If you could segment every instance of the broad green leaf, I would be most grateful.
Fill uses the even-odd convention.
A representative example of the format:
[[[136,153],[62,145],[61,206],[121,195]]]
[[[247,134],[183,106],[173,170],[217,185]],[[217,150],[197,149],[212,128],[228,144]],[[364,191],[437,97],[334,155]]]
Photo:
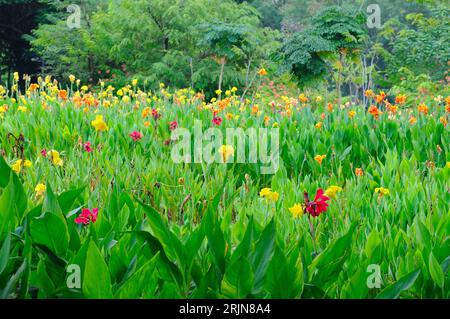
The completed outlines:
[[[45,267],[45,263],[41,258],[40,260],[37,267],[37,276],[39,283],[39,289],[44,293],[44,297],[51,297],[54,291],[55,291],[55,287],[54,284],[48,274]]]
[[[167,224],[163,220],[158,212],[154,208],[144,204],[140,203],[143,208],[148,216],[147,220],[151,230],[153,236],[157,238],[160,242],[164,249],[164,251],[170,260],[179,262],[181,266],[184,262],[182,245],[178,238],[170,231]]]
[[[9,259],[10,250],[11,242],[11,238],[10,234],[8,234],[3,242],[2,246],[0,250],[0,276],[5,269],[8,263]]]
[[[14,186],[12,178],[9,183],[2,193],[0,197],[0,239],[4,238],[7,233],[15,227],[15,212],[16,210],[14,202]]]
[[[277,248],[272,259],[264,279],[264,287],[270,294],[270,298],[283,299],[299,298],[303,288],[303,269],[301,259],[297,258],[296,263],[290,264],[282,252]]]
[[[63,216],[64,216],[62,212],[61,208],[59,204],[58,199],[53,192],[53,191],[49,183],[47,183],[46,196],[43,203],[42,212],[44,213],[49,212],[53,214],[57,214]]]
[[[226,268],[225,274],[222,283],[222,287],[221,291],[226,297],[233,298],[246,298],[251,291],[253,284],[253,273],[250,265],[247,259],[242,257],[236,261]]]
[[[157,280],[154,278],[156,265],[159,260],[159,253],[158,253],[153,257],[139,269],[120,287],[115,295],[115,298],[123,299],[124,298],[130,299],[130,298],[134,299],[142,297],[148,298],[153,297],[151,293],[154,288],[155,288]]]
[[[432,252],[431,252],[429,256],[429,259],[428,264],[430,273],[433,280],[440,288],[443,288],[445,279],[445,276],[443,271],[439,263],[434,256]]]
[[[328,282],[335,282],[338,278],[339,274],[342,270],[342,266],[348,257],[350,253],[352,245],[352,237],[357,225],[356,221],[350,227],[347,233],[333,242],[319,255],[315,258],[309,267],[309,272],[311,277],[311,282],[313,282],[321,288],[325,287]]]
[[[387,287],[376,296],[377,299],[396,299],[400,296],[401,292],[410,289],[418,277],[420,273],[420,269],[418,269],[404,276],[394,283],[390,285]]]
[[[58,215],[49,213],[46,213],[40,217],[33,219],[30,224],[30,231],[34,242],[45,246],[58,256],[65,256],[69,245],[69,232],[65,220]]]
[[[257,294],[262,290],[264,281],[264,277],[266,273],[268,267],[273,255],[275,243],[276,235],[275,226],[275,222],[273,218],[263,231],[260,238],[256,244],[255,249],[252,260],[252,265],[254,273],[255,282],[254,287],[252,293]]]
[[[106,299],[112,298],[112,288],[110,275],[108,267],[101,253],[96,245],[94,241],[90,241],[89,246],[86,257],[83,282],[82,289],[83,293],[86,298],[99,299]]]

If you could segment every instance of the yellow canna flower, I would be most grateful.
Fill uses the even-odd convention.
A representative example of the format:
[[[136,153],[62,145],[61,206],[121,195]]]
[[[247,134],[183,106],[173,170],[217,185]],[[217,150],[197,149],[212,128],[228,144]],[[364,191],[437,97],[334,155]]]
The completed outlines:
[[[18,111],[23,112],[27,112],[27,107],[21,106],[20,105],[17,109]]]
[[[272,188],[263,188],[260,192],[260,197],[265,198],[266,198],[266,200],[274,201],[274,202],[278,201],[279,195],[279,193],[278,192],[274,192],[270,189]]]
[[[279,193],[277,192],[272,192],[268,195],[270,196],[267,196],[268,199],[275,202],[278,201],[279,197]]]
[[[383,188],[384,187],[380,187],[375,189],[375,193],[378,193],[379,194],[379,198],[380,197],[386,196],[391,194],[390,193],[389,189]]]
[[[356,115],[356,112],[354,111],[349,111],[348,114],[349,117],[352,118]]]
[[[39,197],[43,195],[46,190],[46,186],[44,184],[40,183],[35,187],[36,197]]]
[[[51,150],[48,154],[49,154],[51,162],[56,166],[63,166],[64,162],[63,161],[60,157],[60,153],[59,152],[55,150]]]
[[[22,164],[22,160],[20,159],[19,159],[11,166],[12,170],[18,174],[21,172],[23,166],[24,167],[31,167],[32,165],[31,161],[27,160],[25,160]]]
[[[304,211],[303,206],[297,203],[293,207],[289,208],[289,210],[292,214],[294,218],[299,218],[303,216]]]
[[[446,167],[450,169],[450,162],[447,162],[446,165]]]
[[[69,75],[69,79],[71,83],[74,83],[76,79],[77,78],[73,75]]]
[[[233,156],[234,156],[234,150],[233,146],[229,145],[222,145],[219,150],[219,152],[222,156],[223,162],[227,162],[230,157]]]
[[[260,197],[266,197],[271,193],[271,189],[269,188],[263,188],[260,192]]]
[[[105,121],[104,120],[102,115],[97,115],[95,120],[91,122],[91,124],[96,130],[97,131],[107,131],[108,129],[108,127]]]
[[[333,199],[336,198],[337,193],[343,190],[342,189],[342,188],[338,186],[331,186],[325,191],[324,195]]]

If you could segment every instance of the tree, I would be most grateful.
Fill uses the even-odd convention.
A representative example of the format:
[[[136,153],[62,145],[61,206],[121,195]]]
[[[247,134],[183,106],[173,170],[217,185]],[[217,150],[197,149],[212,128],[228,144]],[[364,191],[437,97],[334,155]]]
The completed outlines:
[[[23,36],[29,33],[41,22],[45,19],[45,14],[51,9],[46,4],[35,0],[0,0],[0,81],[3,73],[7,74],[6,82],[11,82],[11,72],[16,71],[22,73],[35,73],[39,68],[39,61],[36,55],[30,52],[30,46]]]
[[[360,11],[352,7],[342,6],[332,6],[324,9],[315,15],[312,20],[312,26],[303,31],[297,33],[286,41],[283,46],[284,61],[282,70],[291,70],[300,80],[303,85],[312,80],[316,80],[326,74],[327,70],[331,73],[329,65],[336,60],[338,67],[338,76],[336,82],[336,87],[338,98],[338,103],[341,104],[342,69],[347,55],[357,54],[367,36],[367,32],[365,29],[365,15]]]

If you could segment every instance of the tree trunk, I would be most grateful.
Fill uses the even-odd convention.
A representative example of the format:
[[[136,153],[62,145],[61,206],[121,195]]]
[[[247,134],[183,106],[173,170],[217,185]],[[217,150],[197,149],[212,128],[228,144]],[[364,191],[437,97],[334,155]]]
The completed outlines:
[[[339,108],[342,102],[341,88],[342,82],[342,78],[343,60],[343,56],[342,52],[339,52],[339,66],[338,75],[337,88],[338,102],[338,106]]]
[[[222,87],[222,83],[223,79],[224,68],[226,61],[225,57],[222,57],[220,61],[221,66],[219,80],[218,86],[218,90],[221,91]],[[219,96],[219,99],[221,99],[221,93]]]
[[[191,86],[192,90],[194,88],[193,77],[194,70],[193,67],[193,58],[190,58],[189,62],[190,66],[190,72],[191,82]]]

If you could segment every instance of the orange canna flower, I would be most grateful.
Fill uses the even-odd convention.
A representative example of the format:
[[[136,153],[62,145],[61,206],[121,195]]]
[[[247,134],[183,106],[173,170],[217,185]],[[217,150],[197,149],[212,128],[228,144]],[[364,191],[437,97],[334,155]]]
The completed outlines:
[[[66,101],[68,97],[68,94],[66,90],[60,90],[58,91],[58,95],[62,100]]]
[[[378,119],[379,115],[383,114],[382,113],[375,105],[371,105],[368,111],[371,115],[375,117],[375,119]]]
[[[320,164],[321,165],[323,161],[326,157],[326,155],[316,155],[314,158],[314,160]]]
[[[363,176],[364,174],[363,169],[361,168],[356,168],[355,171],[355,175],[358,176]]]
[[[375,96],[372,90],[371,89],[367,89],[369,90],[366,90],[364,94],[365,94],[366,97],[373,98]]]
[[[332,103],[328,103],[327,105],[327,109],[329,112],[333,112],[333,104]]]
[[[266,72],[265,68],[261,68],[258,72],[258,75],[263,76],[267,75],[267,70]]]
[[[379,103],[383,102],[386,97],[386,96],[385,92],[381,91],[379,95],[376,96],[376,102]]]
[[[300,102],[305,103],[309,102],[308,101],[308,99],[305,95],[305,93],[304,95],[303,93],[299,95],[299,98]]]
[[[404,95],[398,95],[397,97],[396,95],[395,102],[397,104],[402,105],[406,103],[406,96]]]
[[[428,114],[429,110],[429,108],[423,103],[418,106],[418,111],[423,114],[426,115]]]

